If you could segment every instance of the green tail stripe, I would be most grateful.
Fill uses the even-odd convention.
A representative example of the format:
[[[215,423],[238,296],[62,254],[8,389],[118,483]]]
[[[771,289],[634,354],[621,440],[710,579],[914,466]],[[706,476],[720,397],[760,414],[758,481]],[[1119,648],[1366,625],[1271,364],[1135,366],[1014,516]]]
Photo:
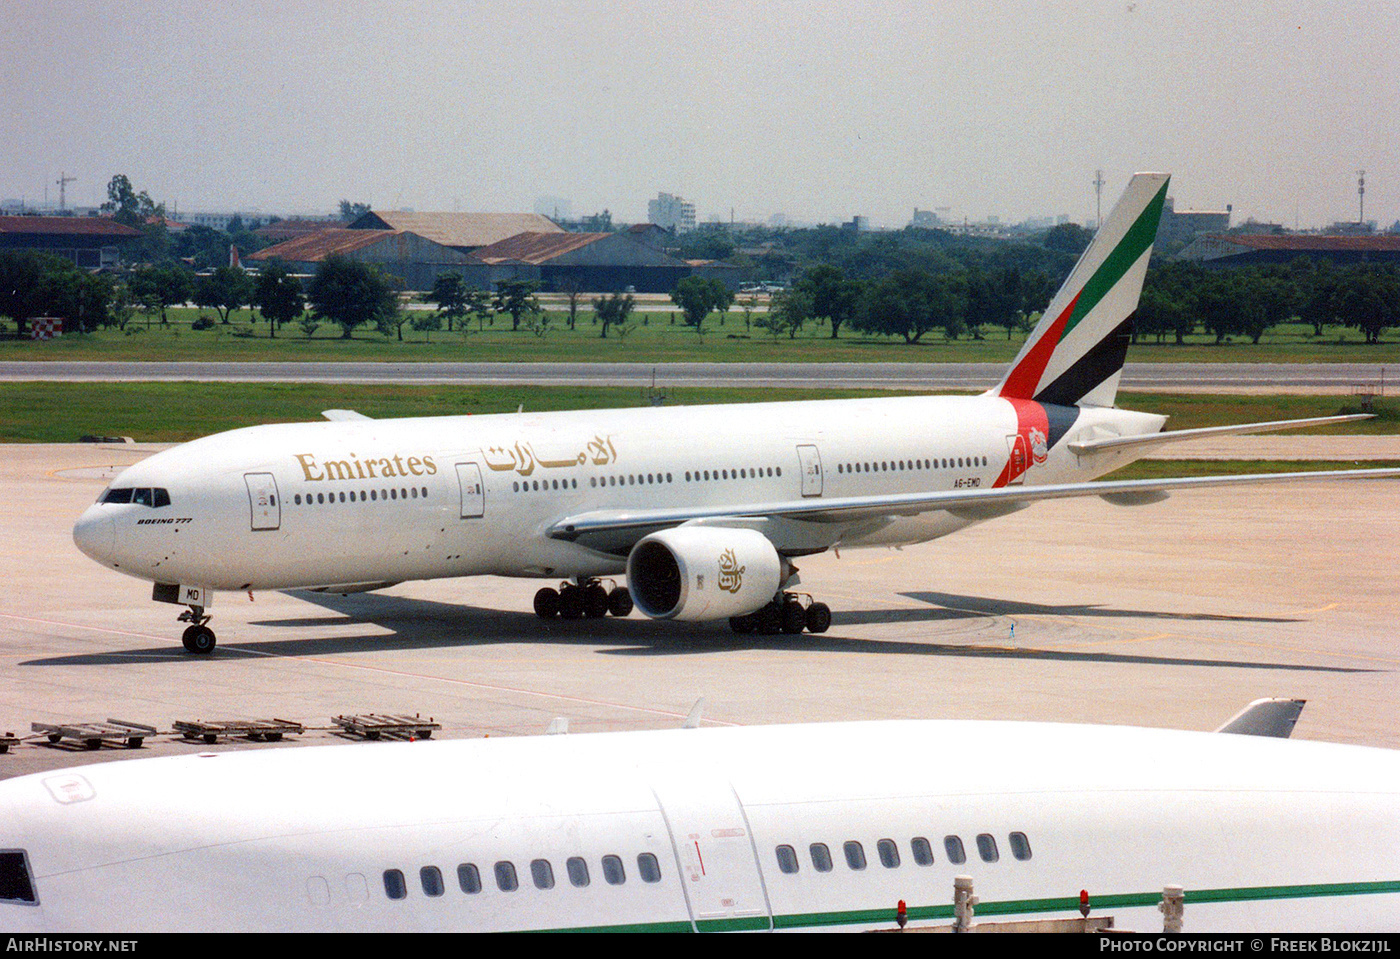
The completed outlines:
[[[1152,199],[1117,246],[1085,284],[1069,320],[1061,334],[1062,341],[1075,327],[1122,278],[1127,271],[1154,242],[1167,192],[1168,184],[1163,184],[1157,195]]]

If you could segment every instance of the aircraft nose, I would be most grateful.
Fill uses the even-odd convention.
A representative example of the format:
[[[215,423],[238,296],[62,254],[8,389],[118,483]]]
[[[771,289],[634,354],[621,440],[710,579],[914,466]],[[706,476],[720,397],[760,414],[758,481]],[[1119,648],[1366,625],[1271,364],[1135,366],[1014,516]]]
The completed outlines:
[[[92,506],[78,519],[73,531],[74,542],[81,551],[92,559],[105,564],[110,563],[115,543],[115,524],[113,519],[97,506]]]

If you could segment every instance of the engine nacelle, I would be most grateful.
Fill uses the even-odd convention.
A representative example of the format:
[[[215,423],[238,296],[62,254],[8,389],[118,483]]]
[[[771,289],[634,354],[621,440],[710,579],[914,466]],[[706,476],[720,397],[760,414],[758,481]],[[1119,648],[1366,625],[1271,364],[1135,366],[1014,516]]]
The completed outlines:
[[[627,565],[628,588],[636,608],[651,618],[699,621],[722,619],[754,612],[772,600],[782,584],[786,564],[765,536],[748,528],[696,527],[673,528],[648,535],[636,544],[630,552]]]

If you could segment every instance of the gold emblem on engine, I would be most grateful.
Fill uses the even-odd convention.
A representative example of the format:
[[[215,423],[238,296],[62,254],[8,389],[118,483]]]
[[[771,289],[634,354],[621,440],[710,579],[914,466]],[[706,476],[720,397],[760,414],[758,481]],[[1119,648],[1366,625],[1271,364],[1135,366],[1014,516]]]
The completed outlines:
[[[738,593],[742,585],[742,577],[746,567],[739,566],[733,550],[729,549],[721,554],[718,561],[719,570],[718,585],[720,589],[734,594]]]

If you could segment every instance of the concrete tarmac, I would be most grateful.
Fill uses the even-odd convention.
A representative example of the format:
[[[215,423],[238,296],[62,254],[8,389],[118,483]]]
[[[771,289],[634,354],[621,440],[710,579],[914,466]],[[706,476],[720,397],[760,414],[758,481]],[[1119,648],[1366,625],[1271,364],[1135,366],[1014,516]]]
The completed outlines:
[[[1212,729],[1256,697],[1285,696],[1308,699],[1296,737],[1400,748],[1396,560],[1400,555],[1400,484],[1390,481],[1183,492],[1158,505],[1123,509],[1095,499],[1046,503],[937,542],[907,549],[851,551],[801,560],[803,584],[835,610],[832,630],[820,636],[737,637],[723,623],[695,626],[630,619],[543,623],[528,612],[538,582],[483,578],[405,584],[377,593],[343,597],[304,593],[219,594],[212,610],[221,645],[211,657],[188,656],[180,645],[179,608],[150,601],[150,585],[101,568],[81,555],[71,541],[71,524],[116,470],[145,454],[141,447],[0,446],[0,493],[6,506],[0,550],[10,580],[0,597],[0,729],[27,738],[31,723],[125,719],[168,730],[175,720],[285,718],[313,727],[285,745],[342,743],[328,728],[334,715],[361,712],[423,714],[442,724],[441,738],[541,733],[554,716],[568,717],[573,732],[678,726],[699,697],[710,725],[894,718],[1014,719]],[[160,735],[138,749],[72,750],[28,741],[0,756],[0,778],[94,761],[266,746],[236,740],[213,747]],[[977,743],[909,743],[910,760],[955,763],[976,752]],[[1112,756],[1074,756],[1075,762],[1113,762]]]

